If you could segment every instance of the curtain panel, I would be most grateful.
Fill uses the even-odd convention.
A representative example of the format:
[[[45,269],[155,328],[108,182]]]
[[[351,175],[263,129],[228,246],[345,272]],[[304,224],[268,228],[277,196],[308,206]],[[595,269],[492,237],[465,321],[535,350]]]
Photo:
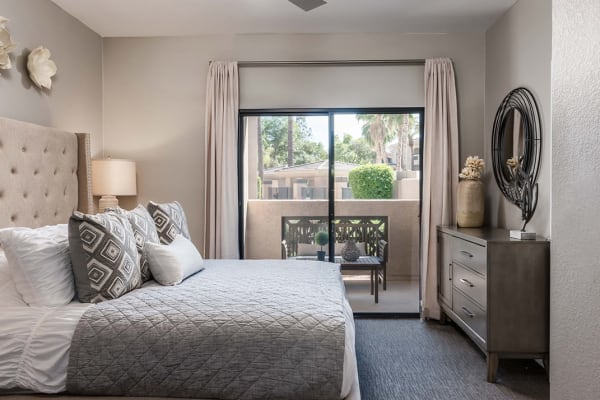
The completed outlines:
[[[451,225],[456,223],[456,188],[458,184],[459,162],[457,102],[454,70],[452,62],[449,58],[426,59],[424,78],[425,90],[425,105],[423,187],[421,230],[421,273],[422,295],[422,318],[440,319],[440,309],[437,299],[438,278],[437,273],[437,225]]]
[[[238,67],[236,62],[211,62],[208,73],[206,95],[205,130],[205,207],[204,212],[205,234],[203,255],[208,258],[218,258],[239,259],[238,234],[238,195],[237,168],[239,91]]]

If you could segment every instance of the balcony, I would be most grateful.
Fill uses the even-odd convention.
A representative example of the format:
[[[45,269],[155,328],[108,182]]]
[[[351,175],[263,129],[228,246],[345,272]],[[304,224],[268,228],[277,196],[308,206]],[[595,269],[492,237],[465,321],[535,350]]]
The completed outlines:
[[[388,239],[389,243],[388,280],[414,280],[419,278],[419,200],[341,200],[335,202],[336,215],[341,216],[372,215],[388,216]],[[248,200],[247,209],[245,257],[251,259],[281,259],[281,217],[286,216],[322,216],[328,214],[328,202],[324,200]]]

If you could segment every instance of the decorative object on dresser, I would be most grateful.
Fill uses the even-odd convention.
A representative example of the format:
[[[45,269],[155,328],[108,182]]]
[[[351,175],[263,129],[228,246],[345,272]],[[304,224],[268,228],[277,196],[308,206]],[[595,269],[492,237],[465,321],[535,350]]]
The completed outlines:
[[[30,79],[41,89],[42,88],[51,89],[52,81],[52,77],[57,73],[57,67],[54,61],[50,60],[51,53],[48,49],[40,46],[29,52],[27,63],[27,68],[29,72]]]
[[[535,232],[525,232],[526,225],[531,219],[536,209],[538,197],[538,184],[536,183],[540,168],[541,154],[542,132],[540,116],[535,99],[530,91],[525,88],[521,87],[511,91],[503,100],[497,111],[494,122],[492,136],[492,161],[495,178],[500,190],[507,199],[521,209],[523,224],[520,230],[510,230],[510,237],[518,239],[535,239]]]
[[[470,156],[466,159],[464,167],[459,175],[460,180],[458,185],[457,194],[457,223],[459,227],[471,228],[475,228],[483,226],[484,214],[484,189],[481,180],[481,176],[485,164],[483,159],[481,159],[477,156]]]
[[[116,196],[133,196],[137,194],[136,187],[136,166],[135,162],[130,160],[106,158],[102,159],[92,160],[92,191],[94,196],[102,196],[99,202],[99,208],[102,213],[108,208],[118,208],[118,200]]]
[[[495,382],[499,358],[542,358],[548,369],[549,337],[549,241],[539,237],[529,241],[510,240],[506,229],[468,229],[442,226],[438,228],[438,299],[442,312],[442,320],[448,317],[461,327],[464,331],[487,356],[487,381]]]

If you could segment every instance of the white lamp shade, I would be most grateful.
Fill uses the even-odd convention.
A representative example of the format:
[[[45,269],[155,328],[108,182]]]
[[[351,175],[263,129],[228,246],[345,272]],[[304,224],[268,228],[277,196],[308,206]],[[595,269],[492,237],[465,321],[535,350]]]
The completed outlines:
[[[136,165],[134,161],[122,159],[109,159],[92,160],[92,189],[93,195],[100,196],[106,195],[121,196],[129,196],[136,195]]]

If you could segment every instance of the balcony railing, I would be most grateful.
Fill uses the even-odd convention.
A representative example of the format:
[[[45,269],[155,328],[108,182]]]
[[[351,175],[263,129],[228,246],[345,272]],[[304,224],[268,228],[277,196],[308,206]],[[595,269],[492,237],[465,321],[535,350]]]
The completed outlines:
[[[388,220],[388,241],[389,245],[388,272],[388,277],[392,279],[414,278],[419,276],[419,200],[340,200],[335,202],[336,216],[344,216],[348,217],[366,215],[373,215],[386,216]],[[248,200],[247,205],[246,234],[245,241],[245,257],[252,259],[281,259],[281,225],[282,217],[328,215],[328,202],[324,200]]]

